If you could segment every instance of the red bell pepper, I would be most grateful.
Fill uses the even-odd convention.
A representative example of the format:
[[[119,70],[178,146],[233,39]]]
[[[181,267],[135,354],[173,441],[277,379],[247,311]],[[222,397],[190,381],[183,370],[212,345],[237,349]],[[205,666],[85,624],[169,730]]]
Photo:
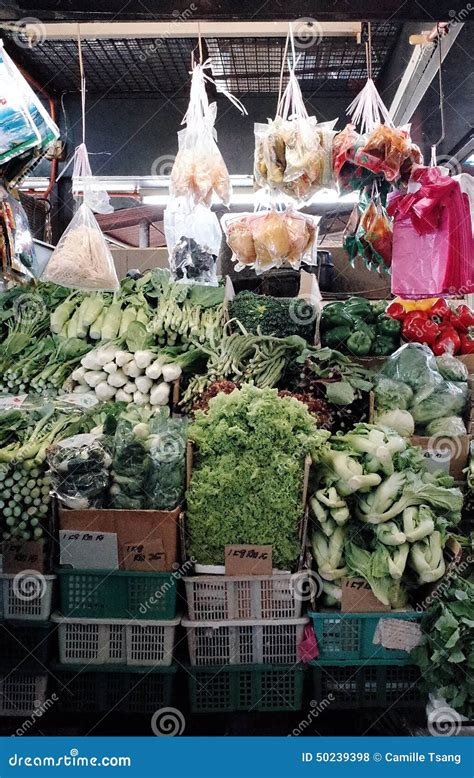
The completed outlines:
[[[402,335],[406,340],[432,345],[440,334],[440,328],[437,323],[428,318],[426,312],[414,311],[406,316],[402,326]]]
[[[462,304],[452,311],[450,317],[450,324],[459,331],[466,332],[469,327],[474,327],[474,311],[471,310],[469,306]]]
[[[396,302],[392,302],[386,309],[385,313],[392,318],[399,321],[403,321],[406,317],[407,313],[403,305]]]
[[[447,303],[444,299],[439,299],[433,305],[430,309],[428,309],[427,313],[430,318],[433,318],[440,323],[444,322],[445,320],[449,319],[450,314],[451,310]]]
[[[474,328],[470,328],[466,333],[460,333],[461,349],[461,354],[474,354]]]
[[[458,353],[461,347],[461,341],[459,333],[450,325],[442,326],[440,333],[432,347],[433,353],[437,356],[441,356],[446,353],[454,355]]]

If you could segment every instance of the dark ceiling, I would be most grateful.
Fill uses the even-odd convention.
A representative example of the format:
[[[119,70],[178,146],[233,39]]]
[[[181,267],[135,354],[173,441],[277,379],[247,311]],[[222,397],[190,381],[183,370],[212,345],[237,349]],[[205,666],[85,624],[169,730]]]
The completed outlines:
[[[152,93],[176,93],[181,89],[188,89],[191,54],[197,47],[196,38],[159,38],[159,45],[152,46],[150,39],[83,39],[82,49],[88,92],[122,96]],[[218,91],[224,88],[236,94],[269,93],[278,91],[285,44],[285,38],[259,38],[209,38],[205,41]],[[324,37],[298,52],[297,74],[303,91],[322,94],[347,96],[361,88],[367,76],[365,46],[352,37]],[[14,60],[25,68],[51,94],[80,91],[77,40],[40,40],[31,47],[18,33],[4,34],[9,52]],[[388,60],[400,33],[401,25],[393,23],[372,24],[372,50],[373,78],[377,79]]]
[[[211,20],[282,20],[317,17],[318,21],[335,20],[415,21],[447,20],[466,7],[465,0],[425,0],[421,2],[414,0],[320,0],[271,0],[262,3],[248,0],[196,0],[196,18]],[[188,0],[113,0],[6,0],[0,7],[1,19],[20,19],[26,16],[47,20],[141,20],[145,19],[170,20],[190,6]]]

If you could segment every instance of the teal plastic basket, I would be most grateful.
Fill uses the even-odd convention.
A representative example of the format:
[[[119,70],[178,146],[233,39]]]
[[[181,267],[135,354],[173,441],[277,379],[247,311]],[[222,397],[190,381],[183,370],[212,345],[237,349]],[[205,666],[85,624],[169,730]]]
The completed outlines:
[[[176,599],[177,577],[171,573],[134,572],[124,571],[59,569],[58,574],[62,616],[80,618],[107,618],[154,619],[163,620],[176,618]]]
[[[187,667],[191,712],[197,713],[256,712],[299,711],[302,705],[303,685],[305,667],[300,665],[228,665],[198,668],[194,667]]]
[[[390,660],[394,659],[403,660],[408,664],[411,656],[405,650],[389,649],[372,643],[379,619],[395,619],[405,621],[420,621],[422,614],[415,611],[393,611],[377,613],[342,613],[338,611],[316,612],[311,611],[307,614],[311,618],[318,643],[320,660]]]
[[[136,714],[151,714],[160,709],[170,705],[174,680],[177,669],[176,665],[151,670],[149,666],[143,667],[115,666],[94,667],[86,665],[68,666],[56,664],[52,668],[57,682],[58,706],[61,711],[75,713],[108,712]]]
[[[318,701],[329,700],[331,710],[346,709],[373,708],[377,707],[386,709],[395,707],[404,708],[413,708],[423,706],[427,701],[419,689],[420,669],[416,666],[407,664],[403,661],[394,660],[389,663],[383,662],[350,662],[346,661],[330,662],[315,660],[310,663],[313,673],[314,700]]]

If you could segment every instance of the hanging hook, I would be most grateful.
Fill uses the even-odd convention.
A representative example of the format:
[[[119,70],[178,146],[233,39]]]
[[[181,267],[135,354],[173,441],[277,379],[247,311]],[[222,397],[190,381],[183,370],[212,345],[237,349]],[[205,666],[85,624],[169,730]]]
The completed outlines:
[[[436,155],[437,147],[442,143],[445,138],[445,126],[444,103],[443,78],[442,77],[442,51],[441,47],[442,43],[442,29],[439,22],[437,24],[437,41],[439,65],[438,73],[439,93],[439,105],[441,129],[441,134],[437,141],[431,145],[431,166],[436,166]]]

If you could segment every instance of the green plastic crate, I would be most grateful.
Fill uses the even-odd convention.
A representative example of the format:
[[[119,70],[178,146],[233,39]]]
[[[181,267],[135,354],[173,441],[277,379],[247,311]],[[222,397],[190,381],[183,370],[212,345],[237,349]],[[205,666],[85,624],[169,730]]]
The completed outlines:
[[[188,680],[191,711],[194,713],[255,712],[297,711],[301,709],[305,666],[299,665],[227,665],[198,668],[188,667]]]
[[[420,670],[416,665],[407,665],[404,661],[378,662],[373,663],[340,661],[330,662],[315,660],[311,662],[313,675],[314,699],[319,702],[327,698],[330,702],[330,708],[334,710],[378,707],[383,708],[401,707],[410,708],[422,706],[426,701],[419,688]]]
[[[176,599],[177,577],[170,573],[162,573],[118,571],[59,569],[58,573],[60,592],[61,613],[67,617],[90,618],[173,619],[176,615]]]
[[[170,706],[174,679],[177,670],[176,666],[164,667],[151,670],[149,666],[143,667],[118,666],[108,667],[94,667],[89,665],[77,666],[55,664],[52,669],[57,680],[58,707],[61,711],[77,713],[111,712],[134,714],[151,714],[163,707]]]
[[[422,614],[415,611],[393,611],[377,613],[342,613],[338,611],[316,612],[311,611],[307,614],[311,618],[318,643],[320,660],[389,660],[396,659],[404,660],[406,664],[410,664],[410,654],[402,650],[388,649],[373,643],[373,639],[379,620],[384,618],[411,621],[420,621]]]

